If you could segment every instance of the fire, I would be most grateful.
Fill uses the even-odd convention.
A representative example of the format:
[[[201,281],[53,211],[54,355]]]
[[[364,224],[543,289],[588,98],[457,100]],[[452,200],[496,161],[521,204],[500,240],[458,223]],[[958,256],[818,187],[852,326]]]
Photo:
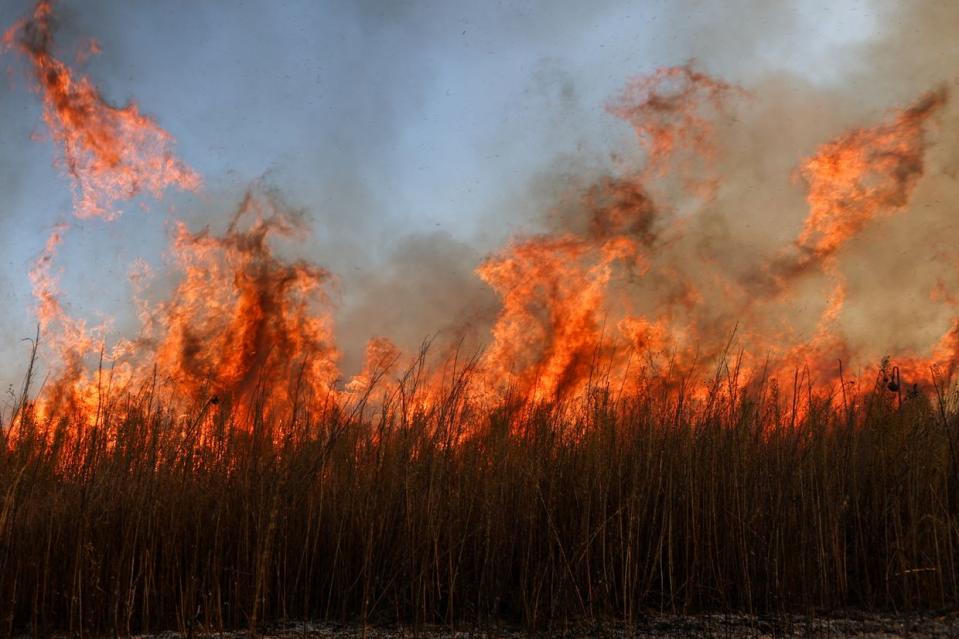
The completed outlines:
[[[945,104],[946,94],[944,89],[926,94],[914,106],[893,113],[888,121],[871,127],[854,129],[821,146],[814,155],[804,160],[798,170],[807,187],[809,213],[793,246],[786,250],[774,268],[778,271],[779,298],[790,293],[792,281],[817,266],[835,282],[812,338],[793,347],[787,362],[803,361],[823,373],[834,368],[831,362],[849,357],[847,346],[835,326],[846,298],[846,281],[838,266],[837,256],[844,246],[876,218],[903,210],[923,173],[927,130],[930,118]]]
[[[120,109],[108,104],[88,78],[78,75],[52,53],[54,42],[53,4],[51,0],[40,0],[30,17],[15,24],[2,35],[3,49],[19,51],[31,63],[35,85],[43,100],[43,118],[51,137],[59,146],[62,153],[60,164],[72,178],[74,189],[74,214],[79,218],[99,217],[110,221],[119,214],[113,205],[146,192],[158,197],[170,185],[193,191],[200,187],[200,177],[177,159],[172,152],[173,138],[152,120],[141,114],[133,102]],[[30,272],[40,326],[48,347],[56,353],[64,368],[47,391],[45,405],[60,410],[70,406],[74,411],[88,408],[101,381],[86,370],[84,359],[99,349],[106,326],[88,328],[84,322],[69,317],[59,300],[57,276],[53,269],[54,254],[68,227],[61,223],[52,231],[45,248]],[[93,39],[79,57],[97,54],[101,48]],[[122,344],[110,354],[111,359],[119,356]]]
[[[661,354],[680,343],[686,327],[670,324],[673,304],[681,297],[698,295],[687,281],[678,282],[679,298],[662,299],[658,318],[637,317],[632,311],[624,280],[645,277],[650,269],[649,259],[659,235],[680,232],[683,222],[662,212],[645,185],[676,163],[685,176],[685,183],[699,193],[706,182],[694,180],[690,159],[709,159],[713,152],[712,126],[705,113],[724,111],[727,101],[740,92],[687,66],[659,70],[647,78],[634,79],[609,110],[629,122],[647,153],[647,165],[637,174],[618,179],[603,178],[583,196],[587,220],[578,232],[535,237],[516,242],[476,271],[503,298],[503,308],[492,331],[492,341],[484,360],[484,372],[495,382],[517,387],[518,393],[532,401],[556,400],[582,393],[600,369],[606,378],[626,375],[633,355]]]
[[[363,370],[351,379],[346,386],[347,392],[362,396],[372,391],[383,375],[393,372],[402,354],[393,342],[387,338],[381,336],[372,338],[367,343],[365,355],[365,364]]]
[[[80,218],[97,217],[112,219],[119,213],[112,207],[117,201],[130,199],[144,192],[159,196],[166,187],[175,186],[190,191],[200,187],[200,177],[179,161],[172,152],[173,139],[151,119],[141,114],[135,102],[119,108],[107,104],[89,79],[74,72],[51,52],[53,45],[53,0],[41,0],[36,6],[32,16],[14,25],[3,34],[4,49],[16,49],[32,63],[34,80],[43,100],[43,117],[51,136],[61,147],[63,166],[74,181],[75,214]],[[93,42],[88,53],[99,53],[99,45]]]
[[[65,224],[58,224],[51,233],[41,254],[35,262],[29,274],[34,297],[37,301],[36,310],[41,333],[52,340],[51,348],[58,356],[62,369],[55,383],[51,385],[45,397],[45,405],[70,412],[83,411],[89,407],[87,390],[91,387],[83,356],[94,351],[98,344],[96,330],[91,331],[84,322],[70,317],[60,303],[58,276],[53,270],[53,261],[64,234],[69,227]]]
[[[714,158],[716,151],[714,141],[714,118],[725,114],[732,99],[748,95],[744,91],[696,70],[691,62],[683,66],[661,68],[648,75],[632,79],[618,97],[607,105],[607,110],[630,124],[647,154],[645,178],[661,180],[671,172],[677,172],[683,179],[684,187],[695,194],[710,198],[717,187],[715,176],[709,175],[693,178],[697,165],[708,165]]]
[[[159,369],[172,379],[178,393],[197,400],[212,396],[242,402],[261,392],[272,404],[293,400],[289,393],[298,388],[304,397],[323,397],[337,377],[337,351],[333,343],[327,288],[333,279],[329,272],[304,261],[285,263],[274,255],[268,241],[273,237],[294,237],[303,232],[301,224],[269,196],[251,192],[247,194],[222,237],[205,230],[193,234],[181,223],[177,225],[172,251],[184,276],[169,300],[145,312],[145,330],[139,344],[152,346]]]
[[[910,108],[895,114],[891,121],[874,127],[853,130],[822,146],[814,156],[804,161],[798,171],[807,184],[810,213],[796,242],[797,247],[812,258],[822,260],[834,254],[878,215],[896,212],[905,207],[924,169],[925,135],[928,120],[944,105],[947,97],[943,89],[925,96]]]
[[[519,236],[476,266],[476,274],[502,301],[482,354],[464,365],[455,349],[441,353],[435,371],[423,371],[424,355],[404,353],[384,335],[369,341],[365,369],[343,383],[333,331],[335,275],[310,261],[282,259],[277,240],[300,238],[309,231],[270,190],[251,188],[222,233],[175,222],[171,248],[178,278],[165,302],[149,300],[146,265],[137,268],[141,332],[108,352],[113,392],[128,392],[155,374],[182,404],[234,407],[257,403],[279,413],[316,400],[340,405],[367,400],[376,383],[399,383],[401,402],[421,411],[440,401],[445,385],[469,383],[474,398],[493,402],[507,395],[529,405],[576,399],[605,384],[632,389],[638,369],[662,371],[674,366],[707,382],[689,395],[704,398],[712,370],[721,369],[736,337],[750,350],[736,358],[736,375],[790,379],[799,371],[828,383],[838,380],[838,363],[858,356],[843,334],[842,318],[850,292],[842,260],[843,252],[859,233],[885,216],[905,212],[924,173],[929,130],[948,99],[945,90],[933,91],[878,123],[842,133],[799,162],[794,175],[805,190],[808,212],[792,239],[730,272],[724,261],[737,247],[708,248],[695,230],[722,187],[717,130],[748,93],[685,64],[632,80],[607,109],[630,126],[646,156],[641,165],[601,178],[579,195],[578,215],[557,220],[551,229]],[[29,59],[43,100],[45,121],[75,187],[77,217],[116,218],[115,204],[145,193],[159,198],[167,187],[198,190],[201,179],[172,153],[173,138],[131,103],[121,109],[107,105],[89,79],[77,75],[52,54],[52,3],[40,0],[32,16],[8,29],[2,41]],[[66,226],[57,227],[31,274],[41,331],[51,340],[64,369],[40,397],[50,415],[65,408],[90,412],[103,397],[103,368],[91,369],[88,356],[100,349],[102,330],[70,319],[60,303],[53,258]],[[959,358],[959,320],[926,355],[905,352],[897,358],[919,376],[931,366],[950,374]],[[808,322],[793,321],[811,295],[801,292],[814,285],[826,288]],[[426,386],[413,396],[404,394],[411,375]],[[697,201],[691,208],[678,206],[673,197]],[[385,391],[379,401],[393,401]]]
[[[477,270],[479,276],[503,296],[503,308],[493,331],[493,341],[484,359],[484,368],[489,374],[534,400],[552,399],[570,390],[586,378],[593,368],[602,344],[602,312],[605,290],[611,276],[611,263],[630,247],[612,244],[594,247],[574,237],[531,239],[513,246],[501,257],[488,261]]]

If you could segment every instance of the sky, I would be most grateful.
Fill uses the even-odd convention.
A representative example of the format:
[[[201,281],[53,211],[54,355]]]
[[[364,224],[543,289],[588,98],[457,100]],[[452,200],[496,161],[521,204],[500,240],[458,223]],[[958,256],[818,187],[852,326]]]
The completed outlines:
[[[890,27],[891,4],[848,0],[779,2],[411,2],[366,0],[361,2],[174,0],[157,3],[117,0],[58,2],[57,52],[68,62],[93,37],[103,50],[80,66],[112,104],[133,100],[177,140],[177,155],[204,178],[204,188],[197,194],[169,191],[160,202],[147,197],[123,205],[123,216],[115,222],[72,219],[70,182],[56,165],[57,149],[44,135],[40,100],[31,90],[25,63],[10,52],[0,57],[5,74],[0,90],[0,357],[4,390],[25,368],[26,343],[36,327],[27,272],[55,223],[69,220],[68,240],[57,257],[63,300],[72,315],[91,319],[114,318],[116,335],[134,326],[127,273],[138,257],[160,268],[165,264],[172,219],[183,219],[193,228],[221,223],[251,183],[266,183],[306,215],[312,237],[289,250],[324,265],[339,275],[337,329],[347,336],[345,366],[355,366],[361,335],[385,329],[418,306],[447,303],[417,274],[452,264],[462,269],[463,286],[483,288],[469,268],[511,234],[536,230],[544,179],[569,160],[604,167],[613,152],[629,153],[634,145],[629,127],[606,112],[603,105],[632,77],[691,60],[716,77],[746,86],[783,75],[822,88],[846,81],[863,52]],[[4,0],[0,5],[0,24],[4,29],[31,11],[32,1]],[[397,283],[382,270],[410,274],[411,289],[396,292]],[[391,295],[397,303],[371,314],[377,300]]]

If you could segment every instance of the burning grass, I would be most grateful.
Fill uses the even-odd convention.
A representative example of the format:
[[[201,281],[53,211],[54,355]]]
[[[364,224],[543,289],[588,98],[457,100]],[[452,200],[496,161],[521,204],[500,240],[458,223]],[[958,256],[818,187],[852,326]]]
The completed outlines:
[[[750,220],[724,198],[741,186],[727,182],[731,125],[756,96],[686,64],[633,79],[607,109],[633,128],[646,159],[585,185],[571,206],[470,266],[501,300],[474,357],[463,359],[454,339],[413,356],[384,335],[369,335],[366,368],[345,374],[334,330],[336,273],[307,259],[286,260],[275,241],[309,235],[304,219],[269,188],[252,187],[222,233],[175,221],[169,298],[150,296],[149,265],[137,260],[132,278],[140,329],[106,348],[109,325],[91,326],[66,312],[55,261],[69,225],[57,224],[30,272],[48,381],[34,393],[36,341],[26,382],[0,427],[0,632],[119,634],[251,628],[286,619],[461,625],[507,621],[545,630],[594,619],[634,623],[649,611],[815,612],[845,607],[930,610],[959,604],[959,399],[951,389],[959,352],[956,298],[945,278],[919,296],[951,316],[930,342],[912,321],[902,329],[893,353],[906,379],[887,363],[851,378],[836,361],[860,368],[885,346],[851,336],[844,313],[883,298],[916,299],[915,291],[888,287],[871,295],[846,259],[863,234],[910,210],[921,181],[953,175],[950,162],[929,161],[939,127],[951,123],[948,92],[938,87],[795,155],[794,182],[805,189],[806,212],[761,210],[783,229],[748,251],[737,239]],[[64,173],[74,185],[74,216],[116,221],[124,204],[174,188],[196,192],[202,179],[173,155],[174,138],[133,104],[110,106],[90,79],[68,66],[54,51],[53,2],[40,0],[32,13],[5,31],[1,45],[25,60]],[[733,325],[746,350],[729,358]],[[888,257],[877,248],[870,263],[881,267]],[[739,160],[763,167],[763,154]]]
[[[808,612],[848,607],[904,610],[954,607],[959,601],[959,479],[955,446],[959,425],[955,397],[892,394],[885,383],[829,401],[798,376],[788,388],[737,379],[736,367],[725,367],[701,393],[694,378],[676,372],[644,377],[627,396],[600,382],[576,402],[478,404],[470,401],[471,365],[448,376],[442,393],[422,402],[425,357],[400,376],[372,376],[375,392],[358,393],[351,404],[302,402],[280,415],[261,402],[229,408],[207,400],[184,412],[173,411],[158,387],[103,397],[95,421],[67,413],[38,420],[28,402],[21,404],[0,448],[0,610],[4,632],[126,634],[172,628],[183,631],[257,627],[282,618],[461,625],[505,620],[543,629],[585,619],[638,621],[648,611]]]

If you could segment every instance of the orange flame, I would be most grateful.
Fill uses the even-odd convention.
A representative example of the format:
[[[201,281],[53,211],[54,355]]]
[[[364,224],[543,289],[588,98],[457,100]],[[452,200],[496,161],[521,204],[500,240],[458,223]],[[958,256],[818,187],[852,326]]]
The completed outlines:
[[[834,368],[831,363],[848,355],[846,344],[834,328],[846,298],[846,283],[837,263],[837,253],[877,216],[892,214],[905,208],[924,170],[925,136],[928,121],[946,102],[945,90],[940,90],[926,95],[910,108],[893,113],[891,120],[872,127],[854,129],[821,146],[813,156],[803,161],[798,171],[808,187],[809,214],[794,244],[795,254],[787,252],[774,266],[780,290],[788,294],[790,281],[817,265],[834,280],[834,286],[812,338],[791,348],[792,357],[787,359],[793,363],[801,353],[806,364],[812,356],[815,367],[825,370]]]
[[[118,216],[113,204],[147,192],[159,197],[169,185],[191,190],[199,188],[200,178],[172,154],[173,138],[149,118],[140,114],[135,103],[119,109],[106,103],[88,78],[77,75],[52,53],[54,24],[53,3],[49,0],[40,0],[29,18],[19,21],[2,35],[3,49],[18,51],[31,62],[37,90],[43,97],[43,117],[52,137],[61,146],[63,166],[74,181],[74,214],[80,218],[99,217],[110,220]],[[43,405],[50,410],[84,410],[97,400],[91,399],[99,393],[102,380],[86,369],[85,359],[101,347],[105,324],[91,329],[82,321],[69,316],[60,301],[57,276],[53,270],[53,258],[68,226],[59,223],[53,230],[42,253],[36,261],[30,273],[40,326],[46,346],[54,351],[63,368],[47,388]],[[92,39],[77,57],[81,60],[100,51],[99,43]],[[109,354],[100,353],[113,360],[128,346],[121,344]]]
[[[492,325],[489,344],[478,360],[461,367],[457,353],[440,360],[439,373],[410,368],[428,387],[409,398],[401,391],[404,410],[427,410],[445,385],[476,379],[472,392],[478,400],[502,398],[507,391],[527,404],[575,399],[614,379],[627,388],[636,367],[680,367],[686,372],[701,364],[723,368],[734,328],[753,352],[737,357],[730,380],[760,376],[789,379],[798,369],[807,377],[836,382],[836,360],[855,356],[842,330],[844,306],[850,293],[842,264],[843,248],[878,218],[905,210],[924,171],[928,128],[947,99],[944,91],[933,92],[878,124],[849,131],[822,145],[796,169],[807,190],[808,214],[796,236],[770,258],[756,258],[734,275],[689,236],[699,210],[682,215],[663,198],[674,193],[663,185],[673,173],[705,208],[717,188],[715,124],[745,92],[685,65],[632,80],[608,109],[631,125],[647,156],[638,170],[600,179],[581,195],[581,218],[564,221],[555,231],[516,237],[476,268],[476,274],[498,294],[502,305]],[[167,302],[138,301],[143,330],[137,338],[119,345],[109,354],[118,370],[117,385],[127,387],[157,371],[181,400],[195,404],[264,405],[281,412],[303,401],[365,402],[374,383],[401,370],[403,354],[386,336],[369,341],[365,369],[340,386],[339,351],[333,338],[330,291],[335,279],[328,271],[304,260],[286,261],[277,254],[277,239],[299,237],[307,231],[272,193],[254,189],[249,192],[222,235],[176,223],[171,251],[182,274]],[[171,155],[171,137],[131,105],[119,110],[105,104],[87,78],[77,78],[52,54],[51,3],[42,0],[31,17],[5,33],[4,43],[30,57],[44,100],[45,119],[77,185],[77,216],[113,217],[112,204],[144,191],[157,195],[168,186],[196,189],[200,179]],[[68,318],[59,301],[52,261],[64,228],[58,226],[31,274],[42,329],[59,326],[57,348],[67,370],[47,393],[51,406],[87,407],[100,400],[103,380],[89,371],[84,358],[96,348],[98,331]],[[927,356],[904,354],[898,360],[917,371],[931,366],[950,374],[959,360],[959,319]],[[824,282],[831,292],[803,323],[794,321],[801,285]],[[137,267],[137,289],[145,292],[146,267]],[[687,394],[704,400],[705,389],[691,389]],[[947,291],[937,297],[953,304]]]
[[[51,0],[40,0],[30,18],[18,22],[3,34],[4,49],[17,49],[32,63],[34,79],[43,98],[44,119],[53,138],[61,147],[63,165],[74,180],[74,212],[80,218],[97,217],[112,219],[119,215],[113,206],[117,201],[131,199],[146,191],[158,197],[169,185],[195,191],[200,185],[200,178],[172,154],[173,138],[152,120],[141,114],[135,102],[119,108],[108,105],[88,78],[77,75],[51,52],[53,45],[53,4]],[[98,51],[99,45],[93,44],[91,50]]]
[[[925,126],[928,119],[945,104],[946,94],[941,90],[927,95],[911,107],[895,115],[892,121],[873,127],[853,130],[822,146],[814,156],[803,162],[799,172],[807,184],[810,213],[796,242],[798,248],[820,260],[833,254],[877,215],[901,210],[908,202],[911,194],[923,172]]]
[[[606,286],[611,276],[610,263],[622,254],[623,247],[612,244],[595,248],[575,237],[554,238],[536,238],[513,245],[503,256],[488,261],[477,270],[479,276],[503,296],[503,307],[493,331],[493,342],[486,355],[484,363],[487,374],[496,376],[504,386],[515,386],[522,396],[535,400],[551,399],[573,389],[592,369],[602,344],[602,309]]]
[[[149,312],[141,345],[154,344],[158,368],[172,379],[179,393],[197,399],[213,395],[238,401],[250,398],[261,387],[267,388],[267,399],[275,403],[291,400],[292,389],[301,388],[304,397],[327,394],[337,377],[337,351],[333,343],[326,288],[332,278],[328,272],[304,261],[285,263],[274,255],[267,240],[274,236],[294,237],[304,231],[298,222],[270,197],[249,192],[222,237],[213,236],[207,229],[194,234],[178,223],[172,250],[184,275],[169,301]]]
[[[94,351],[98,343],[95,329],[92,334],[83,321],[73,319],[67,314],[60,301],[58,276],[53,272],[53,259],[65,233],[68,228],[66,224],[57,224],[51,233],[41,254],[35,261],[29,273],[34,297],[37,301],[36,310],[40,331],[51,340],[50,348],[56,353],[62,368],[57,379],[48,389],[45,398],[45,405],[59,410],[84,411],[88,406],[83,397],[88,372],[84,360],[85,355]]]

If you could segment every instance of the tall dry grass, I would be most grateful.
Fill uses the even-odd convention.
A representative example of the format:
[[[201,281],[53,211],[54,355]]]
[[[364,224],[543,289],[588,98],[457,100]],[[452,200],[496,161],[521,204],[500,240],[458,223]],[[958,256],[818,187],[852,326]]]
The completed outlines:
[[[539,628],[555,628],[571,620],[614,618],[633,621],[649,610],[811,611],[847,606],[904,609],[953,607],[959,600],[959,488],[955,442],[959,434],[959,415],[946,396],[899,398],[880,386],[826,401],[797,379],[785,390],[771,383],[740,384],[729,371],[715,379],[705,399],[690,400],[691,380],[649,377],[628,397],[599,385],[577,404],[520,406],[506,398],[494,408],[469,404],[467,366],[428,409],[419,408],[416,370],[392,384],[384,402],[359,402],[345,409],[318,401],[280,419],[255,402],[241,410],[208,403],[177,414],[152,390],[105,399],[96,417],[65,413],[44,422],[36,418],[24,394],[0,444],[0,632],[127,634],[165,629],[256,628],[277,619],[321,619],[462,625],[505,620]]]

